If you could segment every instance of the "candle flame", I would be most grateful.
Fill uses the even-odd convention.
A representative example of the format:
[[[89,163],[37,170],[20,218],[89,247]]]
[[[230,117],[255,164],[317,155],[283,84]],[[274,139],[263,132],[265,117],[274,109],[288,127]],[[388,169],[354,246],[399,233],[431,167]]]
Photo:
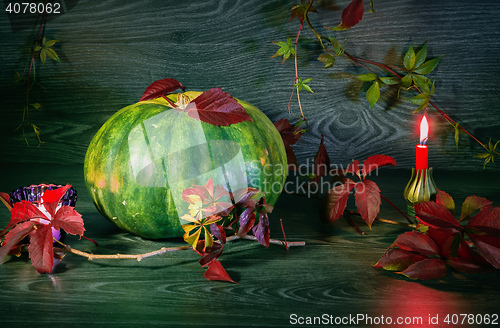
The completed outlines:
[[[429,129],[427,120],[425,115],[424,115],[421,121],[420,126],[420,144],[425,145],[428,139],[428,131]]]

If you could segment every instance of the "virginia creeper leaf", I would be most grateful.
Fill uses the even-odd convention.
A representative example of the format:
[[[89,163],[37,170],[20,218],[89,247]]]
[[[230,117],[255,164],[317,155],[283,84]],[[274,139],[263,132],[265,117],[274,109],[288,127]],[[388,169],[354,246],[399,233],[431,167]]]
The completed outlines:
[[[316,176],[313,180],[313,182],[318,182],[320,177],[326,176],[329,172],[330,166],[330,159],[326,149],[324,145],[324,136],[322,133],[321,138],[321,140],[319,148],[314,158],[313,171]]]
[[[62,206],[56,213],[51,223],[54,229],[58,230],[62,228],[64,230],[68,233],[75,235],[83,235],[85,230],[83,221],[81,216],[73,207],[69,206]]]
[[[492,202],[482,197],[474,196],[469,196],[463,203],[462,205],[462,209],[460,221],[464,220],[466,218],[477,210],[480,209],[484,209],[490,207],[491,207]]]
[[[446,258],[457,257],[459,244],[462,240],[461,235],[457,229],[451,228],[445,229],[441,229],[429,227],[427,234],[435,243],[439,247],[441,255]]]
[[[220,262],[216,260],[211,263],[206,271],[204,275],[205,278],[211,281],[217,280],[226,281],[234,283],[236,283],[235,281],[231,279],[225,270],[222,266]]]
[[[31,232],[35,229],[35,227],[41,225],[37,222],[33,221],[26,221],[17,225],[8,232],[2,245],[0,249],[0,266],[4,262],[6,257],[13,248],[24,238]]]
[[[389,85],[394,85],[399,83],[399,79],[396,77],[379,77],[379,78],[384,84]]]
[[[33,218],[39,218],[48,219],[37,207],[30,202],[24,200],[20,202],[14,203],[13,207],[11,211],[11,219],[7,227],[9,229],[13,227],[17,224],[21,222],[29,220]]]
[[[392,246],[396,246],[408,251],[416,252],[424,256],[437,255],[439,254],[439,248],[437,244],[426,234],[422,233],[418,231],[411,231],[398,236],[398,237],[394,242]]]
[[[452,258],[447,261],[447,263],[451,265],[452,267],[458,271],[463,273],[476,274],[485,273],[491,271],[493,268],[490,266],[486,266],[472,259],[456,258]]]
[[[493,236],[484,235],[476,234],[468,234],[474,244],[478,250],[481,255],[492,265],[496,268],[500,270],[500,239]]]
[[[375,182],[370,180],[365,180],[356,184],[355,200],[357,208],[360,213],[362,218],[368,225],[370,229],[372,224],[376,217],[379,212],[381,203],[380,196],[380,190]]]
[[[53,190],[46,190],[42,196],[41,195],[42,202],[43,200],[43,205],[49,214],[53,217],[54,217],[56,210],[60,200],[71,186],[71,185],[67,184],[66,186]]]
[[[419,254],[401,249],[393,248],[389,248],[381,258],[374,266],[376,268],[382,268],[389,271],[400,271],[405,270],[409,266],[419,261],[426,259],[427,258]]]
[[[280,134],[284,143],[287,156],[287,161],[289,165],[295,165],[294,168],[298,163],[296,157],[291,146],[299,141],[302,135],[303,131],[299,126],[292,126],[288,119],[283,118],[278,121],[274,123],[276,128]]]
[[[227,126],[245,121],[253,121],[242,105],[238,103],[236,99],[231,96],[220,88],[213,88],[200,95],[191,102],[186,109],[190,117],[217,126]]]
[[[452,197],[447,193],[438,189],[437,192],[436,198],[436,202],[444,206],[449,210],[452,215],[454,215],[455,209],[455,204]]]
[[[307,5],[304,5],[304,1],[302,4],[297,4],[293,6],[291,10],[292,12],[291,17],[289,20],[289,22],[293,20],[296,16],[298,18],[301,24],[303,24],[307,12],[317,12],[317,11],[312,5],[307,8]]]
[[[223,244],[227,243],[226,242],[226,234],[223,226],[218,224],[213,223],[213,224],[210,225],[210,230],[213,235]]]
[[[416,57],[413,47],[412,43],[409,48],[405,54],[403,60],[404,67],[409,71],[410,71],[414,68]]]
[[[238,233],[239,234],[243,235],[247,233],[254,226],[255,220],[255,216],[254,209],[252,208],[248,208],[243,211],[239,218],[239,225],[240,225]]]
[[[478,213],[472,217],[467,225],[467,228],[474,228],[487,233],[493,235],[498,238],[500,238],[500,207],[493,207],[489,206],[491,207],[484,208]]]
[[[410,265],[407,269],[402,272],[397,272],[411,279],[428,280],[436,279],[440,279],[446,276],[447,272],[446,263],[440,259],[427,259],[417,262],[414,264]]]
[[[366,73],[368,74],[363,74],[359,75],[356,77],[358,80],[365,81],[372,81],[376,79],[377,77],[377,75],[373,73]]]
[[[327,54],[321,54],[320,56],[319,54],[318,60],[325,64],[326,65],[322,68],[329,68],[334,67],[335,61],[335,57],[331,55]]]
[[[281,41],[275,42],[273,41],[271,42],[277,45],[281,47],[280,48],[271,58],[277,57],[279,56],[283,56],[283,58],[282,65],[291,55],[295,56],[295,50],[294,45],[291,39],[288,37],[286,43],[285,41]]]
[[[356,25],[362,19],[364,12],[364,5],[363,0],[353,0],[343,11],[341,17],[342,21],[339,25],[332,29],[333,30],[340,31],[348,29]]]
[[[417,53],[415,57],[415,67],[418,68],[425,62],[427,55],[427,40],[423,45],[422,47]]]
[[[375,81],[368,90],[366,94],[366,98],[368,101],[371,108],[372,109],[380,97],[380,86],[378,81]]]
[[[351,180],[346,178],[341,185],[338,185],[328,191],[327,195],[323,199],[322,209],[323,211],[321,218],[323,222],[327,223],[335,221],[339,219],[347,205],[347,200],[352,189],[356,184],[355,182]]]
[[[377,154],[378,155],[373,155],[369,157],[363,162],[362,173],[364,179],[374,170],[384,166],[396,166],[397,164],[394,158],[390,156]]]
[[[270,230],[269,227],[269,221],[268,217],[266,213],[259,213],[259,220],[258,224],[254,227],[253,226],[252,232],[259,242],[261,244],[267,248],[269,245]]]
[[[32,264],[39,273],[50,273],[52,269],[54,257],[53,246],[53,240],[52,229],[50,225],[46,225],[42,224],[35,230],[30,233],[30,243],[28,249]]]
[[[453,215],[448,211],[444,205],[433,202],[427,201],[429,202],[423,202],[415,205],[415,213],[418,218],[428,224],[435,227],[442,228],[452,228],[461,229],[460,225]]]
[[[439,62],[442,58],[442,56],[427,61],[425,62],[416,69],[415,68],[414,72],[419,74],[424,75],[431,73],[435,68]]]
[[[141,101],[153,99],[160,97],[163,95],[170,93],[178,89],[182,89],[184,91],[186,87],[182,85],[179,81],[171,78],[166,78],[154,82],[149,86],[147,87],[140,100]]]

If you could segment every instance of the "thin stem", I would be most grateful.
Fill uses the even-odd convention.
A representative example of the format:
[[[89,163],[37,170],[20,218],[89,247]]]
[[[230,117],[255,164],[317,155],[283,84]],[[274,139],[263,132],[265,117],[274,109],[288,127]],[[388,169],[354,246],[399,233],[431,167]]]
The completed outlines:
[[[352,226],[354,227],[356,231],[362,235],[366,235],[366,233],[365,233],[358,228],[357,225],[355,225],[349,214],[350,214],[351,211],[346,211],[344,217],[351,225]]]
[[[382,199],[383,199],[399,212],[402,216],[403,215],[410,224],[414,224],[413,223],[409,217],[397,207],[385,197],[382,195],[380,195]]]

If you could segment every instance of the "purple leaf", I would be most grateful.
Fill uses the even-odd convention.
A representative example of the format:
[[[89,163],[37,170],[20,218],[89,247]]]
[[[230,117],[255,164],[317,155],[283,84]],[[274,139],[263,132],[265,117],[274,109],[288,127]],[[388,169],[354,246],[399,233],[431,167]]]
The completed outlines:
[[[184,91],[186,87],[182,85],[179,81],[169,78],[164,78],[166,79],[159,80],[152,83],[145,91],[140,100],[141,101],[153,99],[160,97],[164,95],[172,92],[178,89],[182,89]]]

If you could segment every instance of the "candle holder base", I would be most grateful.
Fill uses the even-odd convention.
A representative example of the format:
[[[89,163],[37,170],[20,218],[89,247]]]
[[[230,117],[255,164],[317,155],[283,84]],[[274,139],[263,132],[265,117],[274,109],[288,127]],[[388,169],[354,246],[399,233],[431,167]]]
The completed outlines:
[[[414,205],[422,202],[429,201],[435,201],[437,192],[437,188],[432,175],[432,168],[426,169],[418,169],[412,168],[412,175],[404,191],[404,196],[407,202],[407,209],[409,217],[415,218],[415,214]]]

